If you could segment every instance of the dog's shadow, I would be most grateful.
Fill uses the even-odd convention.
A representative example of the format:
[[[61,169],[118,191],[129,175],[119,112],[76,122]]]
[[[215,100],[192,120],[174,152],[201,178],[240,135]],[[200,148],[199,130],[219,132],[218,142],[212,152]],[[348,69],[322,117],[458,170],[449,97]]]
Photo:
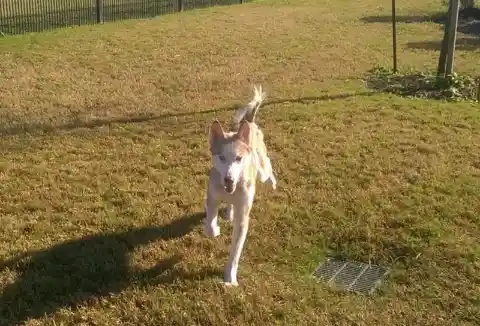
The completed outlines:
[[[16,281],[4,288],[0,297],[0,325],[10,325],[21,324],[31,318],[38,318],[52,313],[63,307],[74,307],[91,299],[100,297],[119,292],[126,288],[134,279],[147,280],[154,278],[156,283],[169,282],[178,277],[189,277],[185,275],[175,275],[174,266],[180,261],[181,257],[174,255],[167,259],[159,262],[154,268],[146,271],[135,271],[129,264],[129,255],[136,247],[156,241],[165,241],[183,236],[190,232],[203,218],[204,214],[196,214],[182,218],[162,227],[148,227],[130,230],[122,233],[99,234],[58,244],[48,249],[24,254],[8,261],[0,262],[0,271],[6,275],[13,273],[17,275]],[[204,272],[204,277],[212,273],[219,274],[215,272]],[[190,275],[191,279],[199,276]]]

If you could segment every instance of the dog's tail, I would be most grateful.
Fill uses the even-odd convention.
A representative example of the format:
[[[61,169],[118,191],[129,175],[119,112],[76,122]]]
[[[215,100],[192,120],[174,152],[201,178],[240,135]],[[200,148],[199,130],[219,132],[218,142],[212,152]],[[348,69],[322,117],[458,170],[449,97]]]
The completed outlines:
[[[266,97],[266,93],[262,91],[262,87],[260,84],[257,88],[256,84],[254,87],[254,95],[251,101],[245,106],[237,110],[234,116],[234,124],[239,125],[242,120],[245,120],[252,123],[255,121],[255,117],[258,110],[261,105]]]

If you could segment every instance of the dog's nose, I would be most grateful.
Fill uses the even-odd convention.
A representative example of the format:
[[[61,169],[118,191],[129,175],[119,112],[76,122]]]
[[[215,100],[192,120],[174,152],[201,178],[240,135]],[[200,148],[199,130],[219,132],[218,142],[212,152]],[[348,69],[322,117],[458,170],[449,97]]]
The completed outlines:
[[[233,179],[229,177],[225,177],[224,179],[224,183],[225,191],[230,194],[233,193],[235,189],[235,185]]]

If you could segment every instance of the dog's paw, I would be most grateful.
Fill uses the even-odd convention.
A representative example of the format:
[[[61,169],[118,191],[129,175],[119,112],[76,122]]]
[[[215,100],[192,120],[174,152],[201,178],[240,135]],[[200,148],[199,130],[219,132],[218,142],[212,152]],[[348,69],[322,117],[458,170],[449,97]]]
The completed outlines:
[[[216,237],[220,235],[220,227],[217,225],[206,225],[208,224],[204,225],[204,231],[207,236],[212,237]]]
[[[238,286],[237,278],[235,274],[228,270],[227,270],[225,274],[224,275],[223,282],[224,286],[229,287],[234,287]]]
[[[234,281],[236,282],[221,282],[224,286],[229,288],[232,287],[237,287],[239,286],[238,282]]]
[[[269,179],[270,179],[270,180],[273,190],[276,190],[277,186],[277,181],[274,175],[272,174]]]

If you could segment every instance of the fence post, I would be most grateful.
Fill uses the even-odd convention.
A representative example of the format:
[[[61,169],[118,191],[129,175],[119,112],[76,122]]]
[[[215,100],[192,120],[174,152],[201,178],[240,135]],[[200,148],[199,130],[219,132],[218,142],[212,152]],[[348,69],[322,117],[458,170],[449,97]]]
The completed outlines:
[[[397,44],[396,25],[396,4],[395,0],[392,0],[392,37],[393,57],[393,72],[397,74]]]
[[[182,0],[178,0],[178,8],[179,12],[182,12],[184,9],[184,1]]]
[[[104,22],[104,0],[96,0],[96,13],[97,23],[100,24]]]

